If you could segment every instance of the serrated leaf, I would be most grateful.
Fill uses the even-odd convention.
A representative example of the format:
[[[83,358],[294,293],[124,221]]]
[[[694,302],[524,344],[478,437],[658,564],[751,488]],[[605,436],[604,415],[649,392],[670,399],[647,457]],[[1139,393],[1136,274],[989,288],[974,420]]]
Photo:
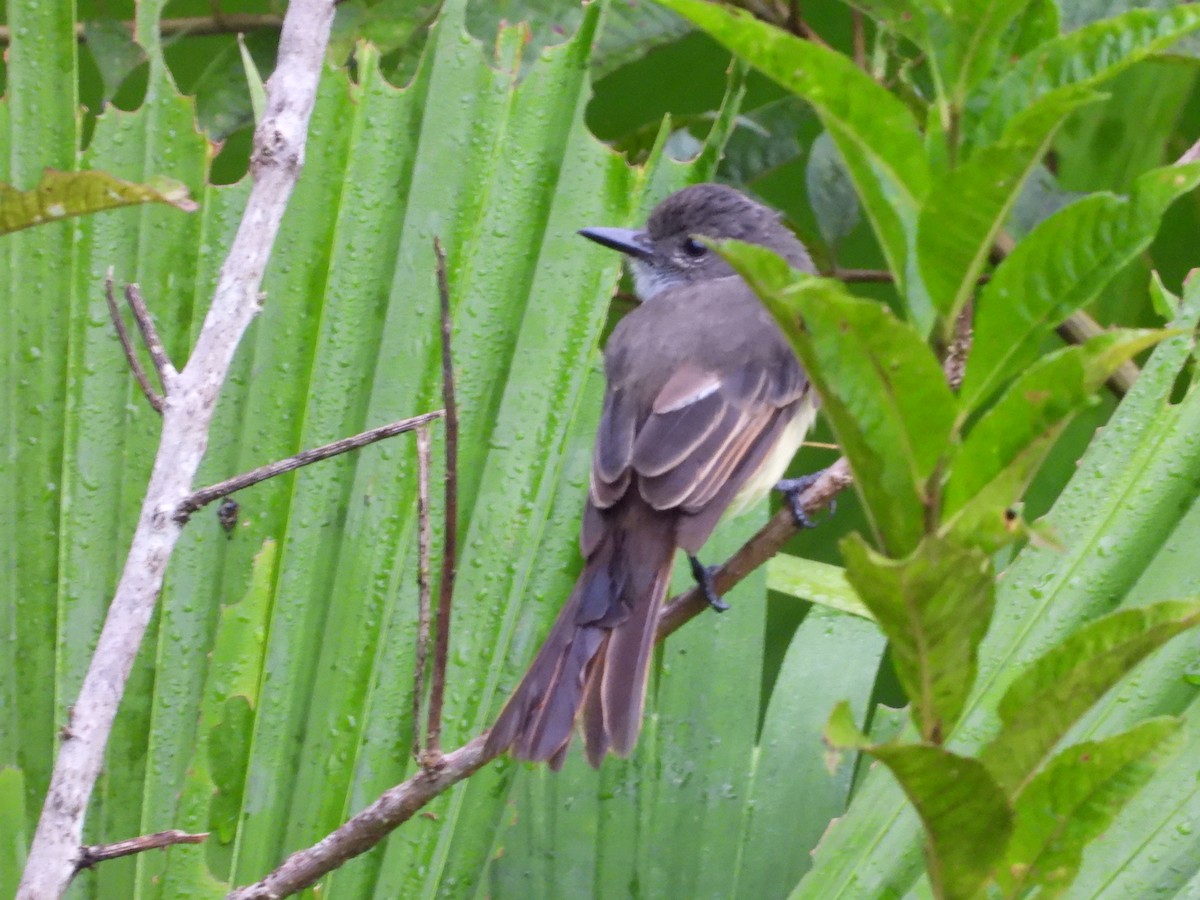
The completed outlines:
[[[1020,499],[1062,427],[1093,398],[1108,376],[1127,360],[1176,332],[1126,330],[1104,333],[1079,346],[1065,348],[1042,359],[1024,372],[970,430],[952,462],[943,497],[943,533],[953,533],[970,542],[978,542],[992,553],[1016,536],[1008,509]]]
[[[1095,621],[1078,630],[1032,664],[1014,680],[997,706],[1002,725],[999,735],[984,749],[982,760],[1009,795],[1015,796],[1023,789],[1045,757],[1073,723],[1112,686],[1147,655],[1178,634],[1200,622],[1200,601],[1167,601],[1144,607],[1122,610]]]
[[[896,673],[912,705],[912,715],[924,740],[941,744],[954,728],[975,680],[978,648],[991,620],[994,597],[993,572],[990,558],[979,549],[961,546],[944,539],[926,538],[910,556],[900,560],[888,559],[871,550],[856,533],[842,540],[840,546],[846,565],[846,577],[890,641]]]
[[[976,408],[1017,372],[1037,358],[1043,342],[1057,324],[1097,295],[1109,280],[1152,241],[1164,211],[1178,197],[1200,184],[1200,163],[1155,169],[1139,177],[1128,199],[1104,193],[1094,194],[1069,206],[1042,222],[1002,263],[980,296],[975,321],[975,337],[959,397],[965,412]]]
[[[841,153],[901,294],[922,297],[924,292],[906,290],[911,276],[917,279],[912,251],[920,201],[928,187],[928,168],[916,122],[901,101],[873,81],[846,56],[763,23],[742,11],[695,0],[656,0],[663,5],[683,15],[736,54],[744,57],[755,67],[812,105]],[[927,305],[911,311],[916,319],[927,324],[933,319]]]
[[[1069,886],[1080,868],[1083,851],[1089,843],[1101,836],[1128,801],[1157,772],[1167,745],[1177,736],[1182,721],[1174,717],[1159,717],[1142,723],[1121,734],[1099,740],[1077,743],[1058,754],[1032,779],[1014,803],[1014,831],[998,871],[998,883],[1007,896],[1021,896],[1031,888],[1041,888],[1044,895],[1053,897]]]
[[[879,303],[853,298],[839,282],[791,271],[783,260],[765,248],[729,241],[719,247],[724,256],[761,297],[792,342],[821,397],[823,409],[854,472],[856,487],[865,500],[867,514],[877,537],[890,555],[903,556],[915,548],[924,532],[927,483],[948,447],[956,406],[934,356],[915,329]]]
[[[135,184],[122,180],[102,171],[64,172],[46,168],[40,183],[32,190],[22,191],[9,185],[0,184],[0,235],[64,218],[145,203],[164,203],[188,212],[195,211],[199,207],[190,197],[185,185],[166,177],[157,177],[144,184]]]
[[[969,99],[964,131],[970,143],[986,143],[1002,132],[1012,118],[1051,92],[1071,85],[1093,86],[1152,54],[1166,49],[1179,38],[1200,27],[1200,5],[1188,3],[1162,10],[1134,9],[1057,37],[1036,48],[993,82],[985,84]]]
[[[874,617],[870,610],[864,605],[847,580],[844,569],[833,565],[780,552],[767,561],[768,588],[793,597],[873,621]]]

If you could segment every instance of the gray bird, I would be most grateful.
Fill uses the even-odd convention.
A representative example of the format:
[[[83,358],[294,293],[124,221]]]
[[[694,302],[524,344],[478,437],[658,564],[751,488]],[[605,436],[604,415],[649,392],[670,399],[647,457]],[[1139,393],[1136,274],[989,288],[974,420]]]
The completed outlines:
[[[579,234],[629,256],[640,304],[615,327],[605,351],[606,394],[596,439],[580,542],[586,565],[548,637],[487,737],[487,751],[561,766],[577,719],[581,717],[588,762],[598,767],[607,753],[629,754],[640,731],[658,611],[667,592],[676,548],[685,550],[711,604],[725,608],[713,590],[711,574],[695,557],[721,517],[751,506],[777,484],[815,417],[816,398],[793,350],[759,299],[727,263],[696,238],[737,239],[769,247],[802,271],[814,271],[808,252],[772,211],[729,187],[702,183],[674,193],[654,209],[644,230],[587,227]]]

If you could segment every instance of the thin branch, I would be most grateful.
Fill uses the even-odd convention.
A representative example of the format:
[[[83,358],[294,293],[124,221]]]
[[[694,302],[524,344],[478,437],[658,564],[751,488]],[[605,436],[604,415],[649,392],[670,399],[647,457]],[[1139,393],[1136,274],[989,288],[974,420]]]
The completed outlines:
[[[384,793],[376,801],[313,846],[294,853],[260,882],[230,892],[226,900],[278,900],[304,889],[357,855],[367,852],[441,793],[473,774],[494,758],[484,753],[487,733],[477,736],[463,746],[439,757],[436,764],[421,769],[412,777]],[[787,504],[714,574],[717,591],[727,592],[775,553],[799,530]],[[810,516],[825,510],[836,495],[852,483],[847,462],[840,457],[801,496],[801,505]],[[661,641],[691,619],[711,608],[696,587],[667,602],[660,614],[656,640]]]
[[[865,17],[861,10],[854,8],[852,12],[853,42],[853,57],[857,66],[864,71],[870,72],[866,48],[865,25]]]
[[[319,447],[306,450],[284,459],[273,462],[193,492],[181,501],[175,511],[175,519],[180,522],[186,522],[190,515],[215,500],[276,476],[371,444],[420,427],[442,416],[444,411],[436,410],[431,412],[377,427]]]
[[[168,830],[112,843],[96,845],[86,845],[81,848],[75,864],[77,872],[83,870],[105,861],[154,849],[160,849],[179,844],[196,844],[203,843],[210,833],[190,833],[178,830]]]
[[[943,365],[947,382],[952,390],[957,392],[962,383],[973,336],[973,302],[968,302],[960,313],[955,325],[955,334],[947,349]]]
[[[234,13],[208,17],[184,17],[160,20],[160,34],[164,37],[187,36],[204,36],[243,33],[260,30],[279,30],[283,21],[280,16],[273,14],[245,14]],[[0,46],[8,46],[11,42],[11,29],[7,26],[0,26]],[[76,40],[86,42],[84,22],[75,24]],[[132,36],[135,31],[135,22],[129,21],[122,23]]]
[[[279,45],[278,63],[267,85],[268,104],[255,133],[250,169],[253,183],[211,303],[187,365],[169,384],[159,446],[122,573],[73,709],[70,739],[61,743],[17,894],[18,900],[45,900],[62,896],[76,870],[84,818],[104,760],[113,722],[136,656],[162,589],[165,573],[183,527],[174,515],[180,497],[187,497],[207,446],[218,394],[227,377],[237,346],[260,306],[259,289],[284,212],[303,165],[305,142],[333,16],[331,0],[295,0],[288,4]]]
[[[113,286],[113,268],[110,266],[106,273],[105,282],[105,294],[108,307],[128,364],[138,384],[151,407],[161,415],[163,411],[163,399],[153,388],[136,354],[114,297]]]
[[[125,296],[133,312],[144,342],[153,362],[160,382],[166,392],[171,380],[177,373],[168,356],[155,327],[148,308],[137,284],[132,282],[125,287]]]
[[[445,420],[444,532],[435,642],[426,738],[425,765],[432,766],[441,755],[440,743],[446,672],[448,657],[452,601],[456,572],[457,546],[457,466],[458,414],[455,396],[451,335],[450,299],[445,254],[439,239],[434,237],[434,246],[441,319],[442,363],[442,385]]]
[[[891,272],[884,270],[852,269],[835,269],[831,276],[845,283],[891,283],[895,281]]]
[[[421,761],[421,708],[423,699],[425,670],[427,665],[430,636],[431,600],[430,581],[431,559],[430,484],[431,451],[430,436],[427,426],[421,426],[417,431],[418,484],[417,501],[418,533],[418,618],[414,674],[412,714],[412,750],[415,761]]]

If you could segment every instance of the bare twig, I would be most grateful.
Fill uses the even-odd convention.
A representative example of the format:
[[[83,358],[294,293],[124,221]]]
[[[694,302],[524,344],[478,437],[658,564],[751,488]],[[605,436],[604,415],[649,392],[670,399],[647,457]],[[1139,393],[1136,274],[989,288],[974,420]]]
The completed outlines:
[[[154,849],[160,849],[179,844],[196,844],[203,843],[209,835],[205,833],[190,833],[178,830],[168,830],[112,843],[97,845],[86,845],[81,847],[76,862],[76,871],[87,869],[101,862]]]
[[[125,296],[133,312],[141,334],[155,367],[160,382],[165,388],[176,372],[165,351],[164,346],[158,334],[144,299],[137,284],[133,283],[125,287]]]
[[[458,419],[455,395],[451,335],[450,299],[445,254],[439,239],[434,237],[434,246],[441,319],[442,363],[442,386],[445,415],[445,472],[444,533],[435,643],[427,726],[425,763],[428,767],[437,764],[441,755],[440,744],[446,670],[448,657],[452,599],[456,574],[457,540],[457,465]]]
[[[1056,328],[1057,334],[1066,342],[1072,344],[1082,344],[1106,331],[1096,320],[1086,313],[1078,311],[1071,315]],[[1122,397],[1132,388],[1141,372],[1133,361],[1125,361],[1107,379],[1106,384],[1117,397]]]
[[[76,702],[70,728],[72,737],[60,745],[42,811],[17,893],[18,900],[45,900],[62,896],[75,872],[86,811],[103,762],[112,725],[136,656],[162,588],[165,571],[183,526],[174,518],[180,498],[187,496],[208,444],[209,431],[219,393],[242,335],[259,309],[259,290],[279,225],[303,164],[306,135],[333,15],[331,0],[294,0],[288,6],[279,46],[278,64],[269,81],[267,109],[256,130],[250,169],[253,183],[237,233],[221,271],[214,297],[186,368],[163,385],[166,397],[160,443],[124,568]]]
[[[421,758],[421,709],[424,692],[424,679],[427,662],[430,636],[430,608],[431,604],[430,583],[431,553],[430,490],[430,436],[427,426],[421,426],[417,432],[418,483],[417,500],[418,534],[418,616],[412,712],[412,750],[414,758],[419,762]]]
[[[243,33],[259,30],[279,30],[283,18],[274,14],[244,14],[234,13],[208,17],[184,17],[160,20],[160,34],[164,37],[187,36],[204,36]],[[0,47],[11,44],[11,31],[8,26],[0,26]],[[84,23],[75,23],[76,39],[82,42],[86,40]],[[135,30],[135,22],[122,22],[132,35]]]
[[[865,19],[861,10],[853,8],[852,13],[853,41],[853,57],[857,66],[864,71],[870,72],[869,63],[866,50]]]
[[[486,733],[474,738],[462,747],[440,756],[436,766],[422,768],[412,777],[384,793],[376,801],[312,847],[295,852],[260,882],[232,891],[226,900],[277,900],[302,890],[354,857],[368,851],[437,796],[483,767],[492,757],[484,753]],[[780,549],[798,530],[789,506],[785,506],[714,574],[717,591],[727,592]],[[852,483],[847,462],[840,457],[801,496],[801,506],[812,516],[826,508],[835,496]],[[660,614],[656,639],[661,641],[691,619],[711,608],[696,587],[668,601]]]
[[[442,416],[442,410],[436,410],[431,412],[377,427],[319,447],[306,450],[284,459],[273,462],[193,492],[179,502],[174,514],[177,521],[186,522],[190,515],[204,506],[222,497],[284,473],[342,454],[420,427]]]
[[[837,269],[832,273],[832,277],[847,283],[891,283],[895,281],[891,272],[884,270],[852,269]]]
[[[137,356],[115,300],[113,290],[113,267],[108,268],[105,279],[105,294],[108,307],[128,364],[138,384],[151,407],[161,415],[163,411],[163,399],[153,388]]]
[[[955,335],[947,348],[943,364],[947,382],[953,391],[957,392],[962,383],[973,336],[973,314],[974,304],[969,302],[964,307],[955,324]]]

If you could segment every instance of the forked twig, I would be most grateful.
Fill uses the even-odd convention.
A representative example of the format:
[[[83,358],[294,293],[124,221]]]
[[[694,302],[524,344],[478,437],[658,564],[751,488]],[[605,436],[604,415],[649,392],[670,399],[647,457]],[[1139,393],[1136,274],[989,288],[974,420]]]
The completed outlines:
[[[155,367],[160,383],[166,391],[170,383],[169,379],[175,374],[175,370],[167,355],[163,344],[154,325],[148,308],[137,284],[132,282],[125,287],[125,297],[133,312],[140,331]]]
[[[76,871],[87,869],[101,862],[154,849],[160,849],[179,844],[196,844],[203,843],[210,833],[190,833],[179,830],[168,830],[107,844],[82,846],[76,862]]]
[[[270,478],[420,427],[442,416],[444,411],[436,410],[365,431],[257,468],[193,492],[179,503],[175,515],[176,521],[186,521],[191,514],[217,499]]]
[[[163,411],[163,399],[152,386],[136,354],[114,297],[113,269],[110,265],[105,277],[105,293],[107,305],[127,361],[135,379],[151,407],[161,415]]]

